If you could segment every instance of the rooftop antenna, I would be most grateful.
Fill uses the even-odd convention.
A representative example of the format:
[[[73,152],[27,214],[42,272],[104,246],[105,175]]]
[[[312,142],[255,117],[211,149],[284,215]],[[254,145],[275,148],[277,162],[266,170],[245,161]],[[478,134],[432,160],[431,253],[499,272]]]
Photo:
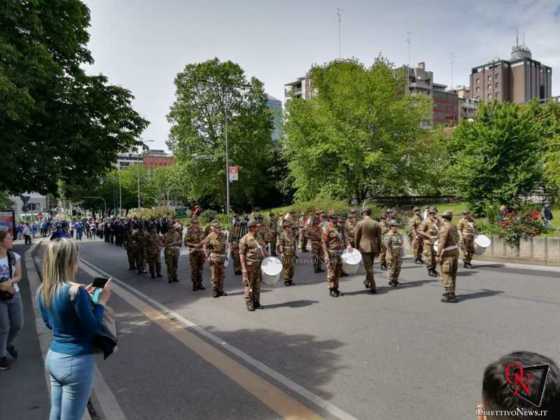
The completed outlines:
[[[340,60],[342,57],[342,17],[343,9],[339,8],[337,8],[338,26],[338,56]]]
[[[520,46],[519,45],[519,29],[517,26],[516,31],[516,47]]]
[[[450,90],[452,90],[454,86],[454,67],[455,55],[456,54],[452,53],[450,55],[450,59],[451,77]]]
[[[409,69],[412,65],[411,60],[412,62],[411,55],[411,32],[407,32],[406,43],[407,43],[408,53],[408,63]]]
[[[525,32],[523,32],[522,35],[522,46],[526,47],[525,36]]]

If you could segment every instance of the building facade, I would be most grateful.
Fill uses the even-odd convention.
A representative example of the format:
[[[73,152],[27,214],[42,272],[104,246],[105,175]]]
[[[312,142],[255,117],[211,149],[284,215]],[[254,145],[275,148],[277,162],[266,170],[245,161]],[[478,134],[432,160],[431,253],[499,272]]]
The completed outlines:
[[[295,81],[291,82],[284,85],[285,89],[284,92],[285,98],[285,102],[291,98],[295,98],[310,99],[313,97],[313,90],[311,80],[311,78],[307,75],[299,78]]]
[[[272,137],[273,143],[277,141],[281,138],[283,130],[283,110],[281,101],[267,94],[267,106],[271,111],[273,118],[273,128]]]
[[[143,163],[145,168],[150,169],[175,165],[176,161],[175,157],[172,155],[167,153],[162,150],[150,150],[143,154]]]
[[[533,59],[530,49],[523,45],[516,44],[512,49],[510,60],[499,59],[472,69],[470,80],[471,97],[475,100],[486,101],[511,102],[521,104],[536,99],[543,102],[551,97],[552,68]]]

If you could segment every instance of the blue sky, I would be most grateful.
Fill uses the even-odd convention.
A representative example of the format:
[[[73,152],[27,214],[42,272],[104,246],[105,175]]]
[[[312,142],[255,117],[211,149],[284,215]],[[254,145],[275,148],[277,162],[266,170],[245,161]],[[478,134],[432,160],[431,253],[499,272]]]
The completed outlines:
[[[343,29],[342,56],[355,57],[369,65],[380,52],[396,65],[408,63],[407,31],[411,33],[411,63],[424,61],[438,83],[451,84],[451,56],[454,56],[453,85],[467,84],[471,68],[497,57],[508,58],[518,29],[533,53],[533,58],[553,67],[553,95],[560,95],[560,0],[394,0],[390,1],[366,0],[284,0],[86,0],[92,15],[90,48],[96,61],[87,72],[106,74],[111,82],[129,88],[135,96],[135,107],[151,124],[142,137],[155,140],[151,147],[164,147],[170,128],[165,117],[174,99],[174,77],[186,64],[206,60],[214,57],[239,63],[249,76],[254,76],[262,80],[268,93],[283,100],[283,84],[303,75],[315,63],[321,64],[338,57],[338,27],[336,9],[343,8]]]

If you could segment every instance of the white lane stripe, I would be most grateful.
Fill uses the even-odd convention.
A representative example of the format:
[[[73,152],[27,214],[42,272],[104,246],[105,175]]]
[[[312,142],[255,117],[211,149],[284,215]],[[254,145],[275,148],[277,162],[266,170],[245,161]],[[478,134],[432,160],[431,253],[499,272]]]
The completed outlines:
[[[343,420],[357,420],[357,418],[346,412],[303,387],[237,348],[229,344],[222,339],[194,323],[188,320],[178,313],[137,290],[88,261],[81,257],[82,265],[90,268],[107,277],[111,277],[117,284],[138,297],[149,303],[167,316],[174,319],[203,337],[216,344],[221,348],[238,357],[249,365],[278,382],[291,391],[306,399],[315,405],[336,418]]]

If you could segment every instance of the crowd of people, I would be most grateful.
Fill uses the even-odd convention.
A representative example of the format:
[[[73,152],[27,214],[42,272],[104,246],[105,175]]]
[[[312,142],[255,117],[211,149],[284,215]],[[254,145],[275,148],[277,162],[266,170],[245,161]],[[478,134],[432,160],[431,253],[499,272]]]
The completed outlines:
[[[280,216],[272,212],[266,217],[256,212],[234,216],[227,231],[217,219],[203,227],[195,214],[186,226],[174,218],[159,218],[148,220],[132,218],[113,218],[98,222],[96,231],[105,241],[126,248],[129,269],[140,275],[148,273],[152,279],[162,277],[162,253],[164,258],[169,283],[179,282],[177,270],[181,247],[186,246],[193,292],[205,289],[203,282],[203,266],[208,261],[214,298],[226,296],[223,285],[226,270],[231,260],[234,274],[242,276],[246,305],[249,312],[260,308],[261,265],[264,258],[274,255],[281,259],[284,286],[294,286],[297,257],[310,252],[315,274],[325,271],[330,297],[340,297],[339,278],[346,275],[343,269],[344,253],[356,250],[360,251],[366,274],[364,285],[372,294],[377,293],[373,267],[377,258],[381,269],[387,271],[390,287],[398,287],[405,241],[400,231],[405,229],[416,264],[425,264],[429,276],[440,277],[444,290],[442,301],[448,303],[456,302],[456,279],[460,249],[463,253],[464,268],[471,268],[474,251],[474,239],[477,233],[474,218],[466,211],[457,224],[452,223],[453,215],[450,211],[439,215],[437,209],[432,207],[423,210],[415,207],[410,218],[389,208],[377,219],[373,220],[371,209],[365,207],[360,213],[354,208],[346,214],[316,210],[305,213],[288,212]]]

